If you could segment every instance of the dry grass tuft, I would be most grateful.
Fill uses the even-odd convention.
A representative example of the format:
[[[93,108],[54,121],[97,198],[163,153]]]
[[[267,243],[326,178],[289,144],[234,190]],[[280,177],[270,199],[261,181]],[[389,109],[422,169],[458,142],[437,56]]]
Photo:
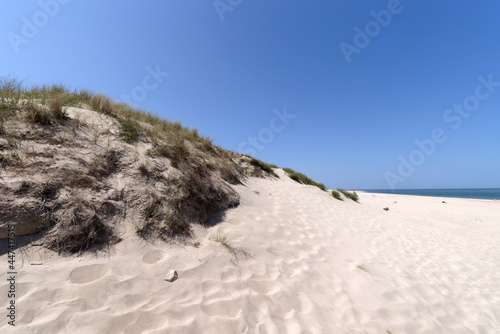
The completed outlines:
[[[44,237],[44,245],[48,248],[60,252],[69,252],[74,253],[89,249],[92,245],[102,243],[107,241],[112,237],[112,232],[110,228],[104,224],[93,206],[81,199],[75,198],[72,202],[68,203],[66,211],[63,216],[59,218],[57,223]]]
[[[231,255],[236,262],[237,262],[239,258],[237,257],[242,256],[246,258],[252,257],[251,256],[251,254],[245,248],[241,247],[236,247],[232,245],[227,234],[221,234],[219,233],[212,235],[209,239],[215,242],[218,242],[226,248],[226,249]]]
[[[99,155],[91,164],[89,169],[89,173],[95,176],[107,176],[113,173],[117,170],[120,157],[121,154],[115,150],[108,150],[103,154]]]

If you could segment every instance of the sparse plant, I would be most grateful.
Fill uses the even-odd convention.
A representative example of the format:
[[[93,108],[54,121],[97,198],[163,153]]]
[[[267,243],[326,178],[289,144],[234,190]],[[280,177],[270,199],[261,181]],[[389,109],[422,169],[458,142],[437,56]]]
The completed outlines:
[[[357,192],[350,192],[340,188],[336,190],[341,193],[346,197],[356,202],[360,201],[359,200],[359,196],[355,193]]]
[[[93,95],[89,100],[90,106],[96,111],[106,114],[112,115],[113,111],[111,100],[107,97],[103,95],[99,94],[95,95]]]
[[[137,140],[139,136],[141,129],[139,123],[130,119],[119,119],[120,131],[120,135],[122,139],[128,143],[131,143]]]
[[[360,270],[365,271],[363,272],[368,272],[368,268],[367,270],[366,266],[362,265],[359,265],[356,267]]]
[[[120,156],[120,152],[113,150],[108,150],[103,154],[96,157],[89,168],[89,172],[94,175],[102,176],[106,176],[112,173],[117,169]]]
[[[227,234],[223,234],[217,233],[209,237],[209,239],[215,242],[218,242],[225,247],[227,251],[231,254],[234,259],[237,263],[239,256],[243,256],[247,258],[251,256],[250,254],[245,248],[241,247],[236,247],[232,245]]]
[[[52,124],[52,120],[53,118],[49,111],[43,106],[38,104],[37,102],[31,101],[26,101],[22,104],[22,108],[26,111],[26,119],[31,123],[31,127],[34,128],[36,124],[44,125],[48,125]]]
[[[324,191],[326,191],[326,186],[322,183],[316,183],[315,185],[319,188]]]
[[[297,172],[292,169],[288,168],[283,168],[283,169],[291,179],[299,183],[316,186],[317,187],[324,191],[326,190],[326,186],[322,183],[318,183],[314,181],[305,175],[301,173]]]
[[[1,116],[6,116],[16,110],[17,110],[18,103],[21,96],[22,82],[15,77],[9,77],[11,78],[4,77],[0,77],[0,112]],[[0,120],[3,118],[0,116]]]
[[[332,190],[332,196],[336,199],[342,201],[343,201],[343,200],[340,194],[337,190]]]
[[[143,162],[142,164],[140,164],[138,168],[139,172],[143,175],[145,175],[149,173],[149,171],[147,167]]]
[[[272,166],[271,165],[257,159],[253,158],[251,158],[250,163],[252,165],[263,170],[264,171],[275,177],[279,177],[278,176],[274,171]]]
[[[49,103],[49,107],[51,114],[52,112],[53,119],[58,120],[63,120],[68,119],[68,117],[64,110],[64,106],[65,102],[63,96],[60,94],[51,99]]]

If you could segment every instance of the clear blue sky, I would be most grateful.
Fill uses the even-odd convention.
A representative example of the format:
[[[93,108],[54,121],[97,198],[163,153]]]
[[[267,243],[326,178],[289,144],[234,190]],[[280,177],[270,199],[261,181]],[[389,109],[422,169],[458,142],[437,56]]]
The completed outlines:
[[[0,15],[0,75],[16,75],[30,83],[63,83],[72,88],[88,88],[119,100],[135,91],[137,106],[171,120],[177,120],[215,139],[215,143],[227,149],[256,154],[259,159],[298,170],[331,187],[354,189],[390,188],[500,187],[500,2],[494,0],[472,1],[432,0],[366,1],[231,0],[211,1],[178,0],[148,1],[43,0],[39,1],[2,1]],[[273,110],[283,113],[285,107],[288,114],[297,115],[285,123],[275,117]],[[155,83],[146,67],[168,74]],[[454,105],[465,103],[471,111],[446,111]],[[415,140],[427,140],[426,152],[415,144]],[[438,128],[443,129],[437,141],[431,133]],[[248,137],[255,137],[259,150],[253,148]],[[485,86],[477,78],[481,76],[493,82]],[[370,11],[378,13],[379,24]]]

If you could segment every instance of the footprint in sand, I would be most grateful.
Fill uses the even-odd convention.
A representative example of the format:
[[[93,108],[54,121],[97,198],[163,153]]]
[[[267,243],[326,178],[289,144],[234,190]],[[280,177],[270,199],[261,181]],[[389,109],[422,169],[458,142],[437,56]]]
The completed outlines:
[[[206,303],[201,306],[202,311],[211,316],[225,317],[234,318],[238,316],[241,311],[241,308],[234,301],[230,300],[221,300],[223,301],[209,302]]]
[[[258,281],[254,280],[249,282],[249,284],[252,290],[258,293],[265,294],[269,294],[273,292],[278,290],[279,286],[277,282],[275,281],[266,280]]]
[[[95,264],[93,265],[89,265],[77,268],[73,270],[70,274],[70,281],[73,283],[83,284],[84,283],[88,283],[99,279],[106,275],[110,270],[109,266],[105,264]]]
[[[153,264],[158,262],[163,259],[166,255],[166,253],[160,250],[152,250],[145,254],[142,259],[143,262],[149,264]]]

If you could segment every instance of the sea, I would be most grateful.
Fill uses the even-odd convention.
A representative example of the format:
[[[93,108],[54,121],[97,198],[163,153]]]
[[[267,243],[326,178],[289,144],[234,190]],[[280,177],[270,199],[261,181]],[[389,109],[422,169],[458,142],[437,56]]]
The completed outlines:
[[[392,190],[388,189],[382,190],[377,189],[363,190],[363,191],[371,193],[400,194],[405,195],[425,196],[440,197],[465,198],[497,200],[500,200],[500,188],[472,188],[470,189],[402,189]]]

